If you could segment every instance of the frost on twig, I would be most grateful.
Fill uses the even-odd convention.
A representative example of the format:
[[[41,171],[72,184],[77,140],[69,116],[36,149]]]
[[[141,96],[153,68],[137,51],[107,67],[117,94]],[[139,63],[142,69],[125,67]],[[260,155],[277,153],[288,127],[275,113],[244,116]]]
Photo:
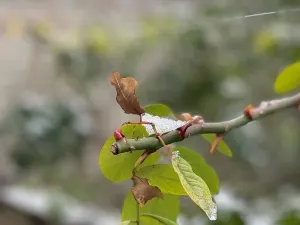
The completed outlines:
[[[142,116],[142,120],[145,122],[149,122],[155,124],[156,130],[157,128],[157,132],[161,134],[174,130],[186,124],[187,122],[188,121],[174,120],[157,116],[154,116],[150,114],[146,113],[143,115]],[[151,135],[155,133],[151,125],[147,124],[143,124],[143,125],[146,129],[146,130],[150,136]]]

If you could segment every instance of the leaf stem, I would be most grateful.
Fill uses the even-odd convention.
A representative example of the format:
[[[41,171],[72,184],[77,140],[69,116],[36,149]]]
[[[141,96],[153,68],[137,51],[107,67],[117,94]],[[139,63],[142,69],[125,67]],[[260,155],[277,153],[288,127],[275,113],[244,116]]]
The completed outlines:
[[[169,148],[170,147],[166,145],[164,141],[161,137],[161,136],[156,137],[158,138],[164,147],[168,156],[171,162],[172,160],[172,152],[171,154],[172,150]]]
[[[138,202],[136,205],[137,205],[137,213],[136,224],[139,225],[140,225],[140,210]]]

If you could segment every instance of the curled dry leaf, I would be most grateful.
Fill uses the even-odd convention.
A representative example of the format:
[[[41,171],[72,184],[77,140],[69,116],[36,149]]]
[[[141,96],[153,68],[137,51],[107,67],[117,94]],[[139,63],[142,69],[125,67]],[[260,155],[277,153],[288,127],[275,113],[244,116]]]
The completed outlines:
[[[133,78],[132,77],[128,77],[122,78],[119,72],[113,72],[110,77],[110,82],[115,88],[117,92],[116,100],[121,107],[123,109],[125,113],[130,114],[135,114],[140,115],[144,113],[145,111],[140,106],[138,99],[135,94],[136,87],[138,86],[138,82]]]
[[[131,189],[133,195],[138,204],[142,207],[150,200],[155,197],[159,197],[159,198],[163,199],[164,197],[162,193],[158,187],[154,186],[152,186],[149,184],[147,179],[141,178],[133,174],[132,179],[134,181],[134,185]]]

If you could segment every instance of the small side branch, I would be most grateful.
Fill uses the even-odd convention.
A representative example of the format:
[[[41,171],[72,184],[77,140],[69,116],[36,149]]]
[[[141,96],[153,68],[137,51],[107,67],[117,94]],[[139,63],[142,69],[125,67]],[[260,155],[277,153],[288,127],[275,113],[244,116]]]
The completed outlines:
[[[200,124],[195,124],[187,128],[185,134],[184,139],[191,136],[208,133],[227,133],[231,130],[245,125],[251,121],[258,120],[264,117],[282,110],[290,108],[295,108],[299,107],[300,103],[300,93],[299,93],[292,96],[280,99],[262,102],[259,106],[255,107],[247,107],[243,114],[231,120],[220,122],[211,123],[207,122],[204,122]],[[137,139],[127,139],[127,143],[121,140],[116,142],[111,146],[111,150],[113,154],[118,154],[135,150],[145,150],[155,151],[163,146],[162,145],[161,141],[155,137],[148,137],[135,140]],[[181,135],[178,132],[178,130],[174,130],[164,134],[160,136],[166,145],[173,143],[178,142],[183,140]]]

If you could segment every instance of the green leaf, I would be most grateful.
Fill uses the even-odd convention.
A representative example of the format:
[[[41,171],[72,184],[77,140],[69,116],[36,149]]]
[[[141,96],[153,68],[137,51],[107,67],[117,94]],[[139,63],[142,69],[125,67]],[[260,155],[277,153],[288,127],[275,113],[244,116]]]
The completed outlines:
[[[141,220],[142,222],[144,218],[151,218],[157,221],[158,222],[160,223],[158,224],[167,225],[177,225],[177,223],[175,222],[160,216],[147,213],[142,214],[139,216],[141,216]],[[151,224],[153,224],[152,222]]]
[[[164,194],[164,199],[156,198],[154,198],[146,203],[144,207],[140,208],[140,214],[145,213],[149,213],[164,217],[172,221],[176,221],[177,218],[179,214],[179,200],[178,196],[166,194]],[[122,212],[122,221],[127,220],[136,220],[137,215],[136,210],[137,212],[137,204],[131,192],[131,190],[127,195],[124,201]]]
[[[300,62],[296,62],[296,63],[290,65],[285,68],[277,77],[274,84],[274,88],[275,92],[280,93],[280,94],[283,93],[291,91],[295,89],[299,86],[300,86]]]
[[[122,225],[128,225],[133,221],[127,220],[125,221],[123,221],[119,224]]]
[[[165,117],[173,116],[173,113],[169,107],[163,104],[154,104],[147,106],[144,108],[145,112],[154,116]]]
[[[181,183],[177,174],[174,170],[171,164],[157,164],[155,165],[145,166],[137,171],[137,176],[148,179],[149,184],[153,186],[157,186],[163,193],[167,193],[177,195],[187,195],[181,184]]]
[[[224,140],[222,140],[218,143],[217,150],[220,152],[229,157],[232,157],[232,152]],[[216,135],[214,134],[201,134],[201,136],[205,139],[211,144],[212,144],[215,139]]]
[[[114,137],[112,135],[106,142],[103,146],[101,150],[100,149],[99,162],[100,168],[104,176],[108,179],[114,182],[121,182],[130,179],[132,175],[132,170],[136,161],[141,155],[144,151],[137,151],[122,153],[117,155],[113,155],[110,150],[111,146],[115,141]],[[133,138],[142,137],[148,135],[144,127],[140,125],[127,125],[122,129],[125,136],[129,138]],[[141,166],[153,165],[159,158],[159,154],[156,152],[150,155],[144,162]]]
[[[209,188],[211,193],[216,195],[219,191],[219,179],[214,169],[209,165],[206,162],[202,156],[194,150],[189,149],[184,147],[176,147],[175,146],[174,151],[179,151],[181,157],[185,159],[191,166],[195,174],[201,177],[207,185]]]
[[[207,215],[210,220],[216,220],[217,216],[217,207],[213,200],[210,192],[208,187],[201,177],[197,176],[193,171],[191,165],[185,160],[179,156],[179,152],[173,152],[172,159],[172,164],[176,173],[177,173],[183,186],[185,190],[188,194],[191,199],[201,208],[202,208]]]
[[[147,132],[145,127],[139,124],[127,124],[129,125],[124,125],[122,128],[122,132],[126,138],[133,139],[145,137],[149,136]]]
[[[137,171],[137,175],[143,178],[147,178],[150,184],[159,188],[163,193],[167,193],[177,195],[188,195],[184,189],[181,184],[181,183],[177,174],[174,170],[172,165],[168,164],[157,164],[155,165],[145,166]],[[212,194],[217,194],[219,191],[219,180],[217,175],[214,169],[206,163],[202,156],[195,151],[184,147],[175,147],[174,150],[179,151],[181,156],[192,166],[194,172],[203,179],[209,188]]]

